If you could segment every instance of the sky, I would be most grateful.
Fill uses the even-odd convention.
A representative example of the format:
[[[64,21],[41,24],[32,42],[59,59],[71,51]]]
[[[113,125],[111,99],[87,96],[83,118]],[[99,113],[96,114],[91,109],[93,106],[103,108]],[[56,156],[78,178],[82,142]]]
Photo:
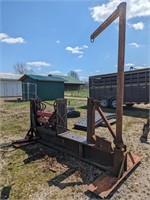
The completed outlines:
[[[28,69],[28,73],[32,72],[35,74],[47,75],[49,74],[66,75],[71,71],[76,71],[81,80],[88,80],[89,76],[104,74],[108,73],[117,72],[118,46],[118,20],[116,20],[108,27],[91,43],[90,38],[91,34],[96,30],[117,7],[123,0],[37,0],[17,0],[0,0],[0,72],[7,73],[14,73],[14,65],[21,63]],[[127,3],[126,26],[125,59],[125,71],[130,70],[130,67],[143,68],[150,67],[150,0],[125,0]]]

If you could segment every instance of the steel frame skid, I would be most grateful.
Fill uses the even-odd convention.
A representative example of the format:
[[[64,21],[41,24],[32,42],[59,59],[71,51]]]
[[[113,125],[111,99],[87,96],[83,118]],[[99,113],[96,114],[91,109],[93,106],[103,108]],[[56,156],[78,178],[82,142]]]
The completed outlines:
[[[123,97],[124,75],[124,60],[125,38],[125,25],[126,7],[126,3],[122,2],[117,8],[108,18],[91,36],[92,41],[111,23],[119,16],[119,44],[118,57],[117,102],[117,111],[116,132],[115,134],[101,109],[99,102],[88,98],[87,105],[87,137],[72,133],[67,130],[67,99],[57,99],[55,104],[53,113],[49,113],[45,111],[45,107],[40,100],[32,99],[30,101],[30,115],[31,127],[29,132],[32,131],[32,135],[37,138],[39,142],[49,146],[55,148],[79,158],[87,162],[95,165],[102,168],[106,171],[92,183],[88,187],[89,190],[95,193],[103,198],[107,197],[110,193],[131,170],[140,162],[141,158],[128,151],[126,146],[123,142],[122,137],[122,126],[123,104]],[[105,138],[100,137],[95,134],[95,110],[100,114],[108,129],[113,138],[113,144]]]
[[[140,161],[140,157],[139,157],[128,151],[125,145],[121,145],[121,147],[116,144],[116,136],[111,127],[103,112],[100,107],[100,102],[88,98],[87,122],[87,137],[83,136],[69,132],[67,129],[67,99],[57,99],[54,108],[54,112],[49,112],[45,111],[46,105],[39,100],[35,99],[30,99],[30,118],[31,126],[24,140],[20,140],[13,143],[15,147],[19,147],[36,142],[37,141],[45,145],[56,149],[66,153],[98,167],[106,171],[92,183],[89,186],[89,190],[95,193],[103,198],[108,196],[108,195],[120,182]],[[95,134],[95,118],[95,110],[100,114],[109,130],[114,140],[114,144],[113,144],[105,138],[101,138]],[[115,146],[114,148],[111,146]]]

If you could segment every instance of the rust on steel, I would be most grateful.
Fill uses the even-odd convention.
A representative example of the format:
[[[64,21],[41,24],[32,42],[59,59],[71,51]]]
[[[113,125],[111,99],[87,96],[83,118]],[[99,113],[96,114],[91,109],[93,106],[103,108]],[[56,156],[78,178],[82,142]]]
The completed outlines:
[[[55,118],[51,121],[55,122],[53,127],[50,119],[48,119],[47,123],[37,123],[37,113],[39,113],[44,104],[44,110],[46,106],[41,100],[37,99],[30,99],[30,116],[31,126],[25,138],[25,139],[29,138],[25,144],[29,144],[27,143],[36,137],[40,143],[57,149],[92,164],[100,167],[106,171],[106,170],[110,172],[109,174],[105,172],[102,176],[97,179],[91,184],[89,186],[89,190],[99,195],[103,198],[107,196],[134,167],[139,163],[141,158],[131,153],[127,152],[126,146],[123,144],[122,137],[122,125],[123,105],[123,101],[124,73],[124,60],[125,38],[125,33],[126,3],[121,3],[116,10],[94,33],[91,38],[93,39],[109,25],[114,20],[119,16],[119,37],[118,56],[117,99],[117,114],[116,135],[113,131],[103,112],[100,107],[98,102],[94,100],[88,98],[87,121],[87,137],[72,133],[67,130],[67,101],[64,99],[60,99],[56,100],[56,105],[54,106],[54,110]],[[95,111],[98,111],[101,116],[106,124],[115,142],[115,148],[113,148],[110,141],[103,137],[100,137],[95,134]]]
[[[106,21],[102,23],[94,32],[91,36],[91,41],[92,41],[106,28],[117,18],[119,13],[118,8],[105,20]]]
[[[122,3],[118,6],[119,10],[119,36],[118,53],[118,68],[117,85],[117,107],[116,114],[117,112],[116,119],[116,145],[118,146],[123,143],[122,136],[122,122],[123,116],[122,118],[123,112],[123,105],[124,87],[124,66],[125,48],[125,37],[126,19],[126,3]]]
[[[101,108],[100,107],[100,103],[98,101],[88,98],[88,102],[87,119],[87,141],[90,143],[94,143],[96,142],[95,129],[95,111],[97,110],[100,115],[105,123],[107,128],[108,128],[111,134],[115,141],[116,137],[114,131],[112,129],[110,124],[104,114]]]
[[[63,132],[67,131],[67,114],[66,116],[67,110],[67,106],[66,108],[67,100],[65,99],[57,99],[56,104],[56,117],[57,123],[56,130],[57,134],[59,134]],[[58,125],[59,123],[59,127]]]
[[[90,143],[95,143],[95,107],[93,101],[90,101],[92,100],[88,98],[87,105],[88,103],[87,116],[87,141]]]
[[[105,172],[90,184],[88,187],[91,192],[93,192],[98,195],[102,198],[106,198],[120,182],[127,176],[136,165],[140,162],[141,158],[136,155],[132,154],[132,160],[131,157],[131,152],[127,153],[127,169],[120,178],[116,177],[109,173]],[[132,161],[133,159],[134,161],[134,162]]]
[[[122,127],[123,103],[124,85],[124,66],[125,48],[125,36],[126,18],[126,2],[122,2],[112,14],[101,24],[91,36],[91,40],[93,40],[106,28],[118,17],[119,17],[119,30],[118,49],[118,65],[117,84],[117,107],[116,111],[117,115],[116,116],[116,135],[115,144],[117,148],[124,146],[122,136]]]
[[[97,101],[95,101],[95,107],[97,111],[98,111],[106,125],[109,130],[111,134],[114,139],[116,138],[114,131],[112,129],[110,124],[104,114],[101,108],[100,107],[100,103]]]
[[[88,98],[88,102],[87,117],[87,140],[88,144],[92,144],[99,148],[101,151],[105,152],[112,153],[113,149],[112,150],[111,142],[107,140],[105,139],[107,138],[102,138],[96,135],[95,132],[95,111],[99,111],[98,112],[102,118],[105,123],[111,134],[115,141],[115,135],[111,127],[111,126],[108,121],[100,107],[100,103],[98,101]]]

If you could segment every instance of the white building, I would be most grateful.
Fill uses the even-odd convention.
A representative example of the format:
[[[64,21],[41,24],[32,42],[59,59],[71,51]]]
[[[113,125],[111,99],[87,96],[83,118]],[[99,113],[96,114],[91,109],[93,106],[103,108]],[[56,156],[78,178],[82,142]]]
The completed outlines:
[[[18,79],[22,76],[24,76],[20,74],[6,73],[0,73],[0,97],[17,97],[22,96],[22,85],[21,81],[18,81]]]

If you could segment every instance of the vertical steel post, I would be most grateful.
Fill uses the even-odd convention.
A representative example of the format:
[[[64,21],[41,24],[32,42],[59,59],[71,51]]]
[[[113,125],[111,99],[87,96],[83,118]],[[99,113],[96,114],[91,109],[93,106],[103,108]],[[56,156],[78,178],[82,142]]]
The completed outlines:
[[[116,120],[116,140],[115,142],[117,147],[123,144],[122,135],[122,122],[123,116],[122,118],[123,112],[123,106],[124,88],[124,66],[125,48],[125,37],[126,19],[126,3],[124,2],[118,6],[119,14],[119,32],[118,57],[118,67],[117,84],[117,107],[116,111],[117,115]]]
[[[88,101],[87,103],[88,107],[87,112],[87,141],[90,143],[95,143],[95,138],[94,140],[95,132],[95,107],[92,100],[89,98],[88,97]]]
[[[67,131],[67,100],[65,99],[57,99],[56,102],[56,113],[57,111],[56,115],[56,119],[57,123],[56,130],[57,134],[59,134]]]
[[[125,42],[125,34],[126,16],[126,2],[122,2],[117,8],[96,30],[91,36],[91,41],[95,41],[93,40],[106,28],[118,17],[119,17],[119,28],[118,55],[118,66],[117,85],[117,106],[116,113],[117,111],[116,124],[116,135],[115,144],[117,148],[119,148],[123,146],[122,133],[122,125],[123,105],[124,87],[124,68]]]

